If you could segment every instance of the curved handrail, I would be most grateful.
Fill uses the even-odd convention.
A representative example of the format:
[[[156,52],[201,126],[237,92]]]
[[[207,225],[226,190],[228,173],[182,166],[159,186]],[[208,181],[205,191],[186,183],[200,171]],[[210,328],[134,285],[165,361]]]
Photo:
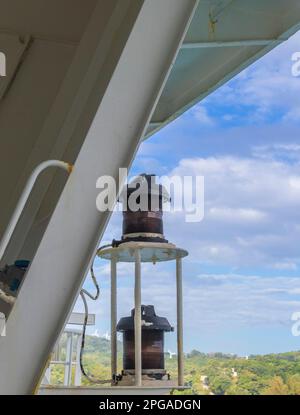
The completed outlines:
[[[73,166],[67,162],[56,160],[49,160],[41,163],[34,169],[27,182],[18,202],[7,227],[1,239],[0,246],[0,261],[2,259],[7,247],[13,233],[27,201],[29,197],[35,183],[40,173],[49,167],[57,167],[61,168],[65,170],[70,174],[72,172]]]

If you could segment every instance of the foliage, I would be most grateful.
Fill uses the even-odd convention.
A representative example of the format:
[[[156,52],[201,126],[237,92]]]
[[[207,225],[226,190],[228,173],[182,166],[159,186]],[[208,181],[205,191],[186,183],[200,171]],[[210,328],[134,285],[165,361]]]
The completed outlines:
[[[255,355],[244,358],[233,355],[221,353],[213,353],[207,354],[194,350],[185,356],[185,383],[189,388],[182,392],[173,392],[177,394],[192,394],[203,395],[207,394],[228,395],[258,395],[262,394],[273,395],[300,395],[300,351],[265,355]],[[84,358],[84,365],[89,374],[98,379],[110,379],[110,342],[102,338],[87,336]],[[171,358],[166,353],[166,368],[172,379],[176,379],[177,371],[177,356]],[[63,384],[63,365],[53,365],[51,380],[52,384]],[[120,371],[122,364],[122,343],[118,342],[119,355],[118,366]],[[83,385],[91,385],[87,380],[83,378]],[[63,342],[61,356],[65,354]]]
[[[268,387],[265,389],[264,394],[269,395],[299,395],[300,393],[300,375],[291,375],[293,376],[288,376],[287,379],[286,384],[284,381],[280,376],[276,376],[272,378],[269,382]]]

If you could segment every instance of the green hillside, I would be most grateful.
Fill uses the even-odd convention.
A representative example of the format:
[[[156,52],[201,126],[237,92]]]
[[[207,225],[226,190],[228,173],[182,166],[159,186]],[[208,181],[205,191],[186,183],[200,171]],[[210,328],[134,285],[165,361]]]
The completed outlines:
[[[284,395],[288,394],[295,395],[300,395],[300,351],[276,354],[249,356],[248,359],[221,353],[205,354],[195,350],[185,356],[185,382],[190,388],[185,394],[249,395],[270,394]],[[97,379],[110,379],[110,342],[102,338],[87,336],[84,362],[87,372]],[[166,367],[172,378],[176,378],[177,363],[176,356],[172,358],[166,353]],[[61,384],[63,377],[63,366],[53,366],[51,382],[55,384]],[[122,368],[122,343],[118,342],[119,354],[119,368]],[[83,378],[83,385],[91,384]],[[64,345],[62,345],[62,358],[64,353]]]

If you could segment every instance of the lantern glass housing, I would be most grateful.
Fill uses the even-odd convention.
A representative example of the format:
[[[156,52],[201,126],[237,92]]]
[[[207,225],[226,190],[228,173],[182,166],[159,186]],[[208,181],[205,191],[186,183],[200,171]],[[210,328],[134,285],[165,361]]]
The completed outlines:
[[[142,374],[154,377],[158,379],[162,378],[166,373],[165,368],[164,343],[164,333],[167,332],[173,331],[173,328],[166,318],[157,316],[153,305],[142,305],[141,309],[142,321]],[[117,326],[117,331],[123,332],[123,371],[134,375],[135,367],[135,347],[134,324],[134,320],[135,310],[133,309],[130,317],[121,318]]]

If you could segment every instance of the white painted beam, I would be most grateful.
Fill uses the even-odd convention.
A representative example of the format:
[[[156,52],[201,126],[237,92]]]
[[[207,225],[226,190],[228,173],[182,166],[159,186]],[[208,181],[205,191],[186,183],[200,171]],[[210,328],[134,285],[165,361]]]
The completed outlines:
[[[93,81],[94,87],[86,101],[86,106],[99,100],[99,86],[109,79],[98,109],[76,161],[74,170],[65,187],[26,277],[15,306],[7,322],[7,337],[0,338],[0,394],[27,394],[33,392],[44,369],[49,355],[72,309],[109,217],[109,213],[99,213],[96,208],[96,181],[99,176],[110,175],[117,178],[119,167],[126,167],[130,165],[162,91],[198,2],[194,0],[144,0],[123,0],[117,2],[116,9],[108,24],[106,36],[96,42],[94,59],[85,77]],[[74,134],[82,130],[79,118]]]
[[[243,47],[264,46],[276,43],[280,44],[284,40],[278,39],[250,39],[246,40],[221,41],[197,42],[183,42],[181,49],[192,49],[209,48],[213,48],[236,47]]]

